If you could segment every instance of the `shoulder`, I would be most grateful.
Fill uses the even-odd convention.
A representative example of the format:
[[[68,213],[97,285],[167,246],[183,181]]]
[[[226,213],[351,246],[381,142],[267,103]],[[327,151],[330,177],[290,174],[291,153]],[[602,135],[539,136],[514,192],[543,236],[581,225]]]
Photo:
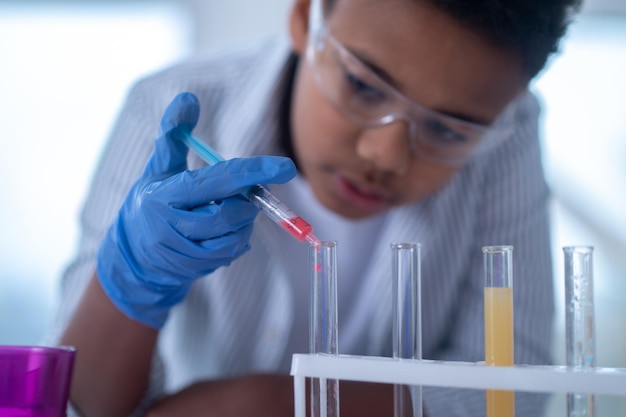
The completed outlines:
[[[214,94],[224,90],[241,88],[243,84],[254,77],[276,65],[278,61],[283,62],[288,53],[289,49],[286,39],[282,37],[267,39],[257,40],[243,44],[239,44],[226,48],[215,49],[206,53],[192,57],[150,74],[142,78],[133,86],[133,90],[140,91],[173,91],[177,93],[183,90],[191,91],[200,95],[206,91]]]
[[[506,161],[512,158],[528,157],[534,153],[534,158],[538,157],[537,153],[540,147],[539,126],[541,109],[536,96],[527,89],[510,103],[496,120],[491,131],[486,138],[484,152],[479,152],[472,165],[477,165],[481,166],[485,164],[493,168],[494,160]]]
[[[528,90],[526,90],[516,98],[513,104],[515,109],[515,123],[529,123],[536,124],[541,111],[541,107],[538,99],[534,93]]]
[[[249,90],[257,84],[262,83],[280,73],[291,51],[289,42],[285,36],[279,36],[239,44],[212,50],[203,54],[194,56],[148,74],[136,81],[127,92],[122,114],[133,114],[135,118],[145,119],[149,126],[157,123],[166,107],[176,95],[182,92],[191,92],[198,97],[205,118],[210,119],[217,116],[221,108],[236,107],[236,103],[241,103],[247,101]]]

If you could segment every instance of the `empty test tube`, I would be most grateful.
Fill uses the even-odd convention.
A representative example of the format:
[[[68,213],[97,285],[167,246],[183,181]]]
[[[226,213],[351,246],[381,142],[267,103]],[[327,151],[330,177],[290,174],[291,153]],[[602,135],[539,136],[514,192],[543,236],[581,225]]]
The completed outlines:
[[[512,246],[486,246],[482,248],[483,253],[485,281],[484,288],[485,352],[485,364],[497,366],[514,366],[514,338],[513,315],[513,281]],[[514,391],[486,390],[486,417],[513,417],[515,413],[514,406]]]
[[[338,354],[337,342],[338,338],[337,294],[337,261],[336,257],[337,241],[317,241],[309,243],[310,307],[310,353],[334,355]],[[335,379],[313,378],[311,382],[311,417],[339,417],[339,381]]]
[[[584,368],[595,367],[595,341],[594,306],[593,287],[593,247],[587,246],[570,246],[563,248],[564,254],[565,289],[566,317],[566,361],[568,366],[576,368]],[[567,397],[567,409],[568,417],[595,417],[594,395],[584,393],[569,393]]]
[[[421,293],[420,260],[420,245],[415,243],[393,243],[391,247],[392,251],[392,287],[393,295],[392,299],[393,311],[393,357],[399,359],[422,359],[421,344]],[[422,391],[420,386],[394,385],[394,417],[422,417]]]

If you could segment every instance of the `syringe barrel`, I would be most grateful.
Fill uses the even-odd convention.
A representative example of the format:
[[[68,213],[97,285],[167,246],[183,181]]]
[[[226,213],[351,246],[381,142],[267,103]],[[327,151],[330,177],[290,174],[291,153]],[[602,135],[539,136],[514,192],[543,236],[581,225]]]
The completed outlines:
[[[288,221],[291,217],[296,217],[295,213],[281,202],[267,189],[260,185],[256,185],[252,187],[245,193],[253,204],[262,211],[275,222],[279,223],[282,221]]]
[[[318,241],[312,234],[312,226],[282,203],[265,188],[260,185],[255,185],[243,193],[253,204],[267,215],[273,221],[298,240],[302,242],[306,240],[314,242]],[[207,144],[194,136],[191,133],[184,130],[177,130],[176,138],[184,143],[195,153],[209,165],[213,165],[224,160],[216,151]]]
[[[246,193],[251,202],[268,216],[273,221],[279,225],[294,237],[300,241],[304,241],[311,233],[313,229],[311,225],[298,216],[266,189],[260,185],[255,185]]]

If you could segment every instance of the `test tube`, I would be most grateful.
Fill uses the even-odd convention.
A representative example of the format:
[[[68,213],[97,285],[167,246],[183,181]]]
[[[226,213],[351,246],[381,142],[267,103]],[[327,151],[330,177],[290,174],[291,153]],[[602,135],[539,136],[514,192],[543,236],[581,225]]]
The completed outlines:
[[[563,248],[564,254],[565,289],[566,317],[566,359],[568,367],[581,368],[595,367],[596,356],[595,351],[595,334],[593,288],[593,247],[587,246],[571,246]],[[584,393],[569,393],[567,397],[567,412],[569,417],[595,417],[594,395]]]
[[[486,246],[482,248],[484,264],[484,309],[485,331],[485,364],[495,366],[514,366],[514,357],[513,298],[513,267],[512,260],[513,246]],[[514,391],[486,390],[486,417],[513,417],[515,413],[514,406]]]
[[[416,243],[391,243],[392,255],[392,287],[393,293],[392,302],[394,314],[393,319],[393,357],[397,359],[421,359],[421,288],[420,265],[420,245]],[[396,384],[394,388],[394,417],[422,417],[422,393],[421,386],[409,386]]]
[[[310,285],[310,354],[337,355],[338,327],[337,304],[337,262],[336,257],[337,241],[318,241],[309,243]],[[316,378],[311,378],[311,417],[339,417],[339,383],[338,379]]]

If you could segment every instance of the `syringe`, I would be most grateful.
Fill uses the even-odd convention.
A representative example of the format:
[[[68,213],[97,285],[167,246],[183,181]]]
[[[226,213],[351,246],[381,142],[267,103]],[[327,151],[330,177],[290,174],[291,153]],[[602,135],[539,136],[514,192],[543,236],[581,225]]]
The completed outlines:
[[[303,242],[306,240],[313,243],[320,242],[312,233],[313,229],[311,225],[281,202],[263,186],[258,184],[251,187],[247,192],[243,193],[252,203],[269,217],[273,221],[284,229],[293,237],[299,241]],[[191,150],[208,164],[213,165],[218,162],[225,160],[216,151],[204,142],[193,136],[192,134],[181,129],[176,131],[176,138],[182,141]]]

